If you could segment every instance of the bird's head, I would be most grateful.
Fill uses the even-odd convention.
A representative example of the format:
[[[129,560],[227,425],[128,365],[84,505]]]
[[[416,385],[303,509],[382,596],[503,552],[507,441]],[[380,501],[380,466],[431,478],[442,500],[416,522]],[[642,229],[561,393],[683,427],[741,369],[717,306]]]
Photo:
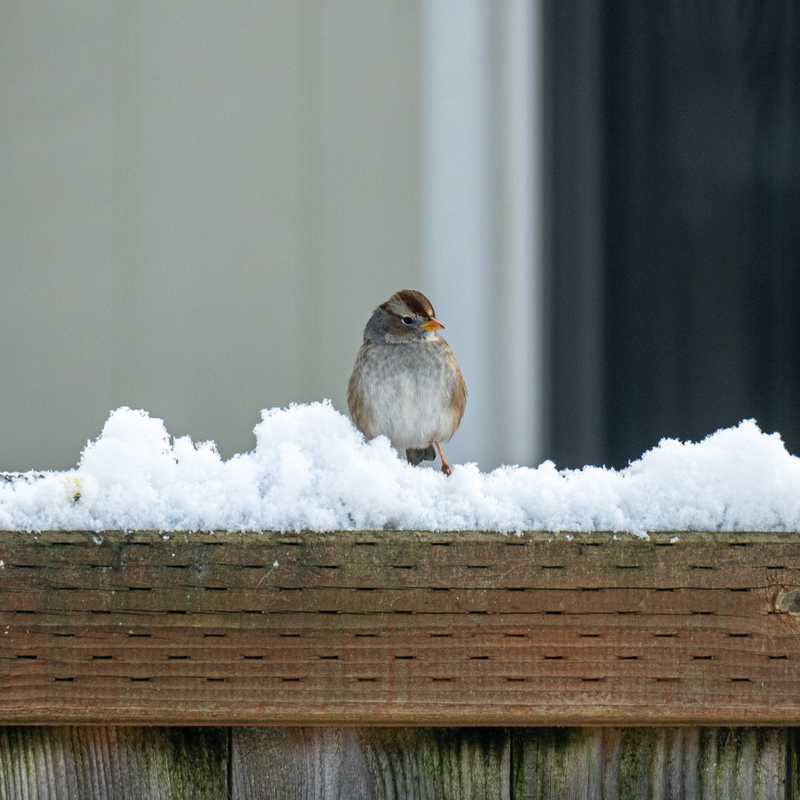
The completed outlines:
[[[365,340],[378,343],[408,343],[418,340],[437,337],[439,331],[445,327],[435,316],[433,306],[425,295],[415,290],[401,290],[396,293],[374,311],[365,329],[364,336]]]

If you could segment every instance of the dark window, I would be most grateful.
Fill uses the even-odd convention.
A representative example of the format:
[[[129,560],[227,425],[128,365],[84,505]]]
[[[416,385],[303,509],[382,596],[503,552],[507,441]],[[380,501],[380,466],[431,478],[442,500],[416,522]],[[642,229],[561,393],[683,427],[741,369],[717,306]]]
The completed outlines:
[[[620,467],[665,436],[696,438],[746,417],[756,417],[764,430],[780,430],[791,451],[800,453],[800,318],[794,308],[800,296],[800,2],[709,0],[649,3],[631,0],[592,4],[566,0],[547,0],[548,184],[552,386],[549,454],[564,466],[599,461]]]

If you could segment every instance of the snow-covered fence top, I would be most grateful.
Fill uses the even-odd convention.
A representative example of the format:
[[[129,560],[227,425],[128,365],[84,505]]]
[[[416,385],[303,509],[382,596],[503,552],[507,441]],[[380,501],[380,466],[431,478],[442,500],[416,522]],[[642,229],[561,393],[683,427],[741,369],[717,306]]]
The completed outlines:
[[[486,474],[473,464],[457,465],[450,479],[432,469],[412,467],[399,458],[383,436],[367,443],[347,419],[326,402],[265,411],[255,430],[256,448],[223,461],[212,442],[194,444],[188,436],[171,439],[162,421],[126,408],[112,412],[99,437],[87,445],[75,470],[26,474],[0,479],[0,530],[349,530],[368,529],[521,531],[526,530],[626,531],[636,533],[661,530],[782,531],[800,530],[800,460],[787,452],[778,434],[764,435],[752,420],[716,433],[695,444],[666,439],[622,471],[594,467],[560,471],[548,460],[536,468],[506,466]]]
[[[624,725],[795,724],[800,717],[800,534],[656,533],[645,539],[628,535],[460,532],[361,532],[320,533],[0,532],[0,625],[4,656],[0,661],[0,723],[188,724]]]

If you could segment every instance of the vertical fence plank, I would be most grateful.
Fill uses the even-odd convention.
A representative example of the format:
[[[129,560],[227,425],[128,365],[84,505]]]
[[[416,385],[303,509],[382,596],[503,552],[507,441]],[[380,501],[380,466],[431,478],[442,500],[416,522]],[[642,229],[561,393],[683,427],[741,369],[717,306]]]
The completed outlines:
[[[0,727],[0,800],[120,800],[219,800],[227,794],[227,753],[228,731],[220,729],[69,727]]]
[[[737,729],[708,728],[699,730],[698,766],[699,795],[710,800],[750,800],[783,800],[787,795],[787,751],[789,732],[785,729],[765,728]]]
[[[691,800],[698,797],[707,800],[781,800],[786,796],[787,734],[786,729],[664,728],[628,728],[624,729],[524,729],[513,732],[513,783],[515,800],[553,800],[564,798],[579,800]]]
[[[600,741],[595,734],[578,729],[560,728],[538,729],[520,729],[512,733],[512,783],[514,800],[549,800],[559,798],[566,800],[599,800],[602,796],[601,790],[603,773],[601,761]]]
[[[787,782],[786,800],[800,800],[800,728],[790,728],[787,733],[786,784]]]
[[[260,800],[268,798],[297,798],[301,800],[492,800],[510,800],[510,733],[505,729],[235,729],[232,742],[232,779],[234,800]]]

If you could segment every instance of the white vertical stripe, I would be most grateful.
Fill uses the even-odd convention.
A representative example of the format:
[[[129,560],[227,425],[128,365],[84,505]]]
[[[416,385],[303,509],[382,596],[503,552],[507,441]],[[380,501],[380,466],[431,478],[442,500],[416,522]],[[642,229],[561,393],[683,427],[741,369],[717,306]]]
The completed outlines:
[[[539,70],[534,55],[539,0],[512,0],[499,4],[477,0],[425,0],[423,7],[423,253],[425,282],[421,289],[429,293],[463,368],[470,392],[466,417],[448,452],[453,462],[478,461],[484,469],[506,462],[530,463],[539,455],[543,412],[541,385],[542,327],[538,216],[538,183],[539,159],[535,149]]]
[[[540,111],[542,107],[540,25],[540,0],[509,0],[501,5],[505,12],[501,27],[500,47],[503,54],[503,123],[500,142],[503,153],[503,197],[501,221],[502,282],[499,300],[504,340],[514,343],[510,358],[504,361],[502,418],[504,422],[502,460],[517,463],[535,463],[542,456],[545,391],[544,344],[545,328],[541,208],[541,126]]]

